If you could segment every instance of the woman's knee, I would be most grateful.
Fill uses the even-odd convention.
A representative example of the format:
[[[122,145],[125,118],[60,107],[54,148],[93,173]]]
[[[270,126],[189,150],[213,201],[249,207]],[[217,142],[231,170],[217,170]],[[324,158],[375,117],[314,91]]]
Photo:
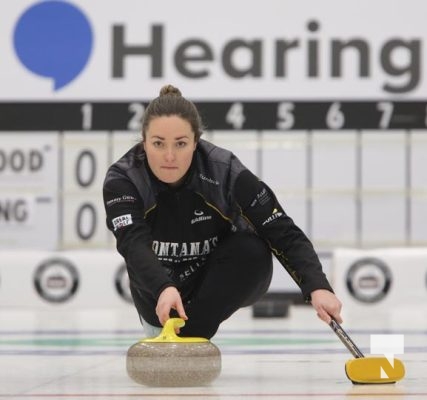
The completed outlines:
[[[262,276],[272,274],[273,263],[271,250],[263,240],[254,234],[243,234],[236,242],[235,248],[236,250],[236,259],[237,263],[242,265],[247,272],[256,275],[261,274]]]
[[[236,257],[236,259],[241,260],[249,261],[253,263],[262,263],[270,261],[272,257],[271,251],[265,242],[260,238],[254,234],[250,233],[235,233],[230,237],[228,242],[226,246],[228,251]]]

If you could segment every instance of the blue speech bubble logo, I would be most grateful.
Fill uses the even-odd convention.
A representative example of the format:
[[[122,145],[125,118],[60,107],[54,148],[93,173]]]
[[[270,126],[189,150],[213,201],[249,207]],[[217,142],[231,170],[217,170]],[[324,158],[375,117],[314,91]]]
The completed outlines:
[[[54,82],[54,91],[58,90],[65,86],[77,77],[87,64],[92,50],[93,42],[93,35],[89,21],[79,8],[62,1],[43,1],[27,9],[19,19],[16,25],[14,35],[14,43],[15,51],[22,64],[32,72],[40,76],[52,78]]]

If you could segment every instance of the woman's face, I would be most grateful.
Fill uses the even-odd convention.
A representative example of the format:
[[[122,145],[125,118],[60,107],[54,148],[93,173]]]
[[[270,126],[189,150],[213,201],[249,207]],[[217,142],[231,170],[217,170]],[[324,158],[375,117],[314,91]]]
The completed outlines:
[[[149,166],[156,177],[163,182],[173,186],[179,185],[190,166],[192,161],[193,153],[196,147],[195,136],[188,121],[177,116],[161,116],[151,120],[147,128],[144,142],[143,143]]]

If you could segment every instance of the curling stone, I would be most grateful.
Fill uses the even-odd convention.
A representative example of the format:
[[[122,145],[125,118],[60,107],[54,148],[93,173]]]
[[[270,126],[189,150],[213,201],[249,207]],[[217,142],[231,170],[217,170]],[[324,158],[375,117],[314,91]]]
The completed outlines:
[[[166,322],[160,335],[154,338],[144,339],[132,345],[127,352],[126,366],[129,377],[138,383],[148,386],[166,387],[203,386],[208,384],[219,376],[221,369],[221,354],[218,348],[207,339],[196,337],[180,337],[175,334],[175,328],[182,328],[185,324],[184,320],[177,318],[171,318]]]

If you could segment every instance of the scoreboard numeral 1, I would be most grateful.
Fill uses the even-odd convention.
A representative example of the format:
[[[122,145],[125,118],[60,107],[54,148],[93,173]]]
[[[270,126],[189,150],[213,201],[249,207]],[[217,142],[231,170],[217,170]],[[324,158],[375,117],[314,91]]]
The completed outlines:
[[[88,130],[92,129],[93,119],[93,107],[91,103],[86,103],[81,106],[82,119],[82,129],[84,130]]]

